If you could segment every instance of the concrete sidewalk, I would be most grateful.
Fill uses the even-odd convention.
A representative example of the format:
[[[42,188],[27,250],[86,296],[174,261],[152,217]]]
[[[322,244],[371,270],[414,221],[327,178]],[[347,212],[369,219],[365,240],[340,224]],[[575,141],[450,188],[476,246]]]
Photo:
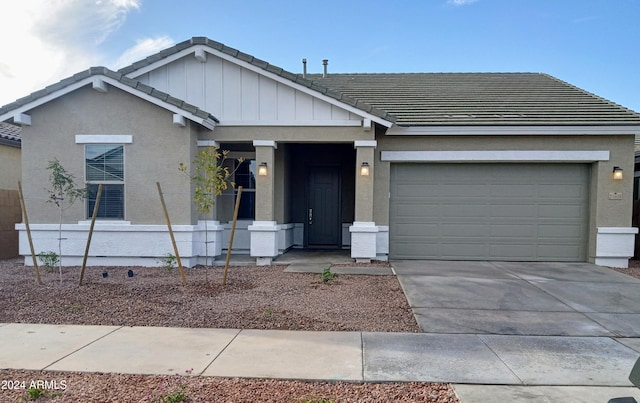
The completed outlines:
[[[640,391],[630,386],[628,376],[640,350],[640,339],[618,339],[607,337],[570,337],[408,333],[332,332],[98,326],[18,324],[0,324],[0,368],[57,371],[103,372],[146,374],[183,374],[191,369],[194,376],[210,376],[370,382],[405,381],[452,382],[463,403],[501,401],[542,401],[601,402],[613,397],[634,396],[640,400]]]

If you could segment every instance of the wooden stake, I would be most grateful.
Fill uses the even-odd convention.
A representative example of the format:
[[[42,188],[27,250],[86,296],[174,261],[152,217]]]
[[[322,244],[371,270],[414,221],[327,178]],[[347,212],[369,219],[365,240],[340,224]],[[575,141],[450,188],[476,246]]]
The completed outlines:
[[[32,258],[33,260],[34,269],[36,277],[36,281],[38,285],[42,284],[36,257],[29,225],[28,217],[23,195],[21,183],[22,182],[18,181],[18,188],[20,201],[26,229]]]
[[[233,243],[238,214],[239,210],[241,195],[243,187],[239,186],[237,189],[237,193],[235,206],[231,231],[229,244],[226,259],[224,272],[222,285],[226,285],[227,276],[230,259]]]
[[[182,282],[183,286],[187,284],[183,266],[182,265],[178,250],[174,235],[172,229],[168,212],[164,199],[160,184],[161,183],[157,182],[157,187],[160,198],[163,208],[165,217],[170,235],[175,254],[177,261],[181,277]]]
[[[82,264],[79,282],[80,287],[82,284],[84,275],[91,241],[95,222],[99,208],[99,205],[101,198],[103,184],[99,184],[97,192],[98,192],[94,206],[89,232]]]

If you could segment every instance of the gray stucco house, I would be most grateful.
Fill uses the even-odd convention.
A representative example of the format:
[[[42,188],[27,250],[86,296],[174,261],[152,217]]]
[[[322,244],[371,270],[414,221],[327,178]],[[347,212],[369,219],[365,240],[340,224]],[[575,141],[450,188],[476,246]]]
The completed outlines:
[[[347,248],[355,260],[390,259],[573,261],[625,267],[632,254],[636,229],[631,226],[635,135],[640,133],[640,115],[543,73],[295,74],[206,38],[195,37],[115,72],[103,67],[91,68],[0,108],[0,121],[22,125],[22,174],[36,251],[56,250],[57,209],[45,203],[44,188],[48,187],[47,162],[55,158],[91,187],[106,186],[88,264],[157,264],[156,258],[172,251],[155,185],[161,182],[184,263],[188,266],[203,262],[205,221],[214,256],[221,254],[226,245],[233,208],[233,189],[219,198],[212,216],[200,217],[191,201],[192,187],[177,165],[192,161],[199,147],[216,146],[246,160],[237,166],[235,182],[245,187],[234,251],[255,257],[258,264],[267,264],[290,248]],[[80,264],[93,200],[65,212],[63,264]],[[29,255],[24,225],[19,223],[21,255]]]

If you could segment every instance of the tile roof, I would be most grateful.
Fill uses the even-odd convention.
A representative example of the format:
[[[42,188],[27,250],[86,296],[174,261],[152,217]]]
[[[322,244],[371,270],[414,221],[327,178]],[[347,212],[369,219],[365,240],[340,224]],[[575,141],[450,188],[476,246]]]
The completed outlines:
[[[325,78],[320,75],[307,75],[295,74],[205,37],[194,37],[114,72],[103,67],[94,67],[0,108],[0,115],[18,107],[94,74],[102,74],[194,114],[204,119],[209,118],[218,122],[214,117],[192,105],[145,85],[134,79],[136,71],[148,67],[195,46],[204,46],[329,97],[400,126],[585,126],[640,125],[640,114],[571,85],[549,75],[540,73],[407,73],[385,74],[341,74],[331,73]]]
[[[21,143],[21,127],[8,123],[0,122],[0,143],[19,147]]]
[[[202,110],[195,106],[187,103],[166,93],[157,90],[136,80],[129,78],[121,73],[113,71],[105,67],[92,67],[86,70],[48,86],[25,97],[19,99],[9,104],[0,107],[0,116],[30,103],[38,100],[43,97],[66,88],[85,79],[95,76],[102,76],[110,78],[117,81],[123,85],[142,92],[168,104],[173,105],[183,110],[204,120],[210,120],[219,123],[217,119],[207,112]]]
[[[329,74],[326,79],[319,75],[307,75],[295,74],[205,37],[194,37],[122,69],[118,72],[128,75],[193,46],[202,45],[250,64],[401,126],[484,125],[513,125],[526,126],[567,125],[640,125],[640,114],[585,91],[549,75],[540,73],[409,73],[387,74]]]
[[[391,114],[399,126],[456,125],[581,125],[640,125],[640,114],[580,89],[547,74],[535,73],[410,73],[406,74],[329,74],[326,79],[319,75],[306,76],[314,83],[341,93]]]

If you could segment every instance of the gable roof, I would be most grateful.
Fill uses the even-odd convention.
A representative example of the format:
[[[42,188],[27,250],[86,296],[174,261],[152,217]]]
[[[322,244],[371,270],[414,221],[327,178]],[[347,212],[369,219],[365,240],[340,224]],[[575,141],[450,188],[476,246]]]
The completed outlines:
[[[20,147],[21,145],[21,138],[20,134],[21,132],[21,128],[15,125],[2,122],[0,122],[0,144],[11,145],[9,146]]]
[[[332,89],[305,78],[300,74],[290,72],[250,55],[205,37],[194,37],[123,68],[117,71],[129,77],[135,78],[184,56],[195,52],[198,48],[203,49],[227,59],[232,59],[237,63],[283,80],[294,86],[298,86],[311,91],[317,95],[325,96],[332,100],[337,101],[345,106],[353,108],[371,116],[375,120],[388,126],[392,124],[394,120],[393,116],[383,110],[378,109],[346,94]]]
[[[321,75],[305,75],[292,73],[223,44],[204,37],[194,37],[119,70],[123,74],[130,76],[139,75],[181,56],[191,48],[205,47],[327,96],[399,126],[636,126],[640,125],[640,114],[543,73],[406,73],[384,74],[342,74],[330,73],[326,78]]]
[[[17,115],[28,111],[36,107],[66,94],[86,85],[92,85],[101,92],[105,89],[100,89],[101,83],[105,82],[120,89],[181,115],[212,130],[219,121],[209,113],[168,94],[157,90],[136,80],[127,77],[121,73],[115,72],[105,67],[94,67],[90,68],[17,100],[0,108],[0,122],[7,121]]]

